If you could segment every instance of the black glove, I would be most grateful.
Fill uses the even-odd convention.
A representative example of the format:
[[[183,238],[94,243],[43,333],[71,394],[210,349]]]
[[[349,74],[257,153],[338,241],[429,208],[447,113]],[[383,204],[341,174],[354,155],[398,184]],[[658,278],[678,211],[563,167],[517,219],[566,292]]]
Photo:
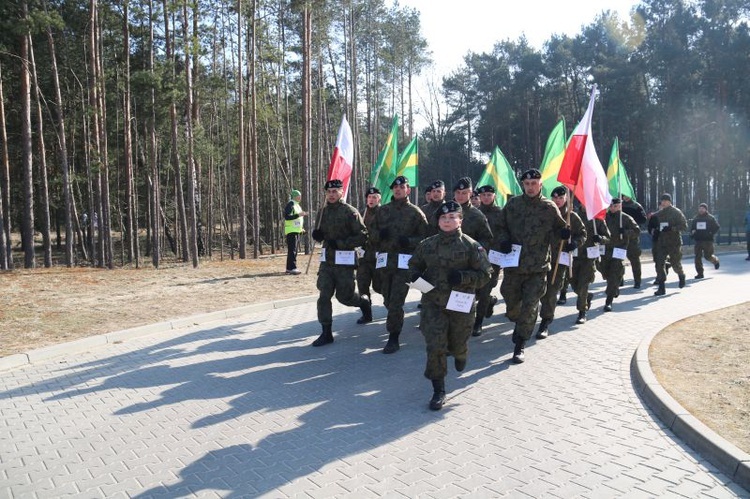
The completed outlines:
[[[314,240],[318,242],[322,242],[324,239],[324,234],[322,230],[318,229],[314,229],[312,232],[312,236]]]
[[[330,239],[326,241],[327,244],[327,248],[334,250],[338,249],[337,241],[333,239]]]
[[[398,242],[400,247],[404,249],[408,248],[410,246],[410,242],[409,237],[405,236],[399,236]]]
[[[601,243],[602,241],[602,236],[601,236],[598,234],[594,234],[592,237],[593,242],[597,243]]]
[[[669,225],[665,225],[661,230],[661,232],[667,232],[671,230],[670,226]]]
[[[389,238],[390,234],[390,230],[387,228],[380,229],[379,236],[380,240],[386,240]]]
[[[577,248],[577,244],[574,242],[569,242],[567,243],[566,243],[564,248],[566,252],[570,252],[576,249]]]
[[[413,272],[410,277],[410,282],[416,282],[420,277],[421,279],[422,275],[420,272]]]
[[[620,227],[618,233],[619,231],[619,235],[622,236],[625,234],[625,229],[624,227]]]
[[[571,234],[571,232],[570,228],[566,227],[560,230],[560,237],[562,240],[566,240],[570,238]]]
[[[460,271],[454,269],[449,272],[448,277],[448,283],[452,286],[458,285],[461,284],[462,280],[462,275]]]
[[[499,246],[499,249],[500,253],[505,253],[503,254],[511,253],[512,249],[512,245],[511,241],[502,241]]]

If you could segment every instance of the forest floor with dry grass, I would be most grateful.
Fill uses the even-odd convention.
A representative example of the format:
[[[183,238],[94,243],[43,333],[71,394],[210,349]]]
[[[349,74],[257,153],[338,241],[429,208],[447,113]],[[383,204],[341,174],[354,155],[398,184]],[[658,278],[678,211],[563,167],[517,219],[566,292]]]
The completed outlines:
[[[244,260],[205,261],[196,269],[186,264],[168,263],[155,270],[145,261],[141,267],[110,270],[83,268],[20,269],[0,274],[3,293],[0,299],[0,357],[89,336],[192,315],[282,299],[316,294],[317,257],[313,261],[308,275],[304,274],[308,256],[300,255],[298,262],[303,274],[296,276],[285,275],[285,254]],[[670,326],[654,338],[650,353],[652,368],[660,382],[679,403],[707,425],[745,451],[750,452],[750,360],[750,316],[744,303],[738,306],[686,319]]]

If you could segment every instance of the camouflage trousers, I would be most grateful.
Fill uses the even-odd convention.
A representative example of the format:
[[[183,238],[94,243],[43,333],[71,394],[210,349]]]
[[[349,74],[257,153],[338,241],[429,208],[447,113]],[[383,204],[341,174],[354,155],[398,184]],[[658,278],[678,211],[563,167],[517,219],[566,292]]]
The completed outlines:
[[[719,260],[714,254],[714,245],[713,241],[696,241],[694,246],[695,254],[695,267],[698,274],[702,274],[704,270],[703,261],[704,258],[714,264]]]
[[[559,265],[555,277],[554,282],[552,279],[554,271],[554,266],[547,274],[547,285],[546,290],[541,300],[541,305],[540,316],[542,319],[553,320],[559,292],[567,282],[568,266],[564,265]]]
[[[667,260],[678,276],[684,274],[683,268],[681,263],[682,257],[681,245],[677,244],[669,244],[671,245],[657,243],[654,254],[657,276],[657,280],[661,282],[666,282],[666,265]]]
[[[636,240],[630,242],[627,248],[627,258],[630,263],[631,268],[633,276],[635,283],[640,283],[642,274],[640,258],[642,252],[640,244],[640,240]]]
[[[404,269],[383,269],[375,272],[380,272],[380,286],[387,312],[386,328],[389,334],[399,334],[402,330],[404,319],[404,303],[409,290],[408,281],[410,277],[409,271]]]
[[[587,305],[588,287],[594,281],[595,275],[595,260],[586,258],[574,258],[570,281],[571,286],[573,290],[577,295],[576,307],[579,312],[585,312]]]
[[[528,340],[531,336],[538,316],[540,300],[546,291],[546,272],[522,273],[512,269],[505,269],[500,291],[506,303],[506,314],[509,320],[516,323],[515,333],[523,340]]]
[[[317,287],[320,293],[317,302],[317,311],[318,321],[323,325],[328,325],[332,324],[332,304],[331,300],[335,293],[336,299],[343,305],[356,307],[360,306],[361,302],[360,296],[355,290],[354,271],[353,267],[331,265],[322,261],[318,272]]]
[[[499,279],[500,267],[493,265],[493,270],[491,278],[488,283],[478,290],[477,295],[478,304],[477,307],[477,317],[484,317],[489,307],[491,292],[497,286]]]
[[[427,379],[436,380],[443,379],[447,373],[447,358],[449,354],[460,360],[466,360],[468,353],[468,342],[474,322],[476,313],[476,302],[469,313],[450,311],[434,303],[422,300],[420,327],[426,343],[427,360],[424,375]]]
[[[606,256],[602,256],[600,265],[603,275],[607,283],[606,290],[606,297],[609,302],[619,294],[619,287],[624,275],[624,264],[623,260]]]
[[[381,293],[380,278],[380,274],[375,269],[375,261],[363,259],[359,261],[356,276],[357,288],[360,295],[371,295],[370,286],[372,286],[372,290],[377,293]]]

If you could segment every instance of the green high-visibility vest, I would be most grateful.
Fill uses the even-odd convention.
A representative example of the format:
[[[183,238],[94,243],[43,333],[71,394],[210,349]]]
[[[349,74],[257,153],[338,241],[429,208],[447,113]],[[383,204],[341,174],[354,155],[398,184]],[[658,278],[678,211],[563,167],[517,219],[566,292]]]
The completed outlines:
[[[284,231],[285,235],[291,233],[302,233],[304,225],[304,216],[300,216],[292,220],[285,220]],[[295,201],[291,201],[293,202],[292,214],[298,214],[302,212],[301,206]]]

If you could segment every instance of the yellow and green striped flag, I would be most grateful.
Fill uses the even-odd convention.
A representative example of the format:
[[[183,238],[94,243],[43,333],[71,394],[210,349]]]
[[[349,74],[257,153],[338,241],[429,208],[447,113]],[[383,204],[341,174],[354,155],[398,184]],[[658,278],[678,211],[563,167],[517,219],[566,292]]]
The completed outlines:
[[[505,205],[509,196],[519,195],[523,193],[514,171],[498,146],[496,146],[484,171],[476,185],[480,187],[485,185],[489,185],[495,188],[496,193],[495,204],[501,207]]]
[[[397,176],[405,176],[409,181],[409,185],[413,190],[418,184],[418,141],[416,135],[403,150],[399,158],[399,164],[397,172]]]
[[[566,145],[565,130],[565,122],[562,118],[553,129],[547,141],[543,158],[540,166],[540,170],[542,174],[542,192],[544,196],[551,197],[551,193],[554,188],[562,184],[557,179],[558,174],[565,154]]]
[[[390,200],[391,196],[390,185],[397,176],[396,172],[398,167],[398,115],[394,115],[393,122],[391,130],[371,172],[371,186],[377,187],[381,191],[382,195],[381,201],[383,205]]]
[[[635,195],[633,187],[628,177],[624,165],[619,157],[619,142],[616,136],[611,153],[607,173],[608,186],[610,194],[614,197],[622,197],[623,195],[635,200]]]

